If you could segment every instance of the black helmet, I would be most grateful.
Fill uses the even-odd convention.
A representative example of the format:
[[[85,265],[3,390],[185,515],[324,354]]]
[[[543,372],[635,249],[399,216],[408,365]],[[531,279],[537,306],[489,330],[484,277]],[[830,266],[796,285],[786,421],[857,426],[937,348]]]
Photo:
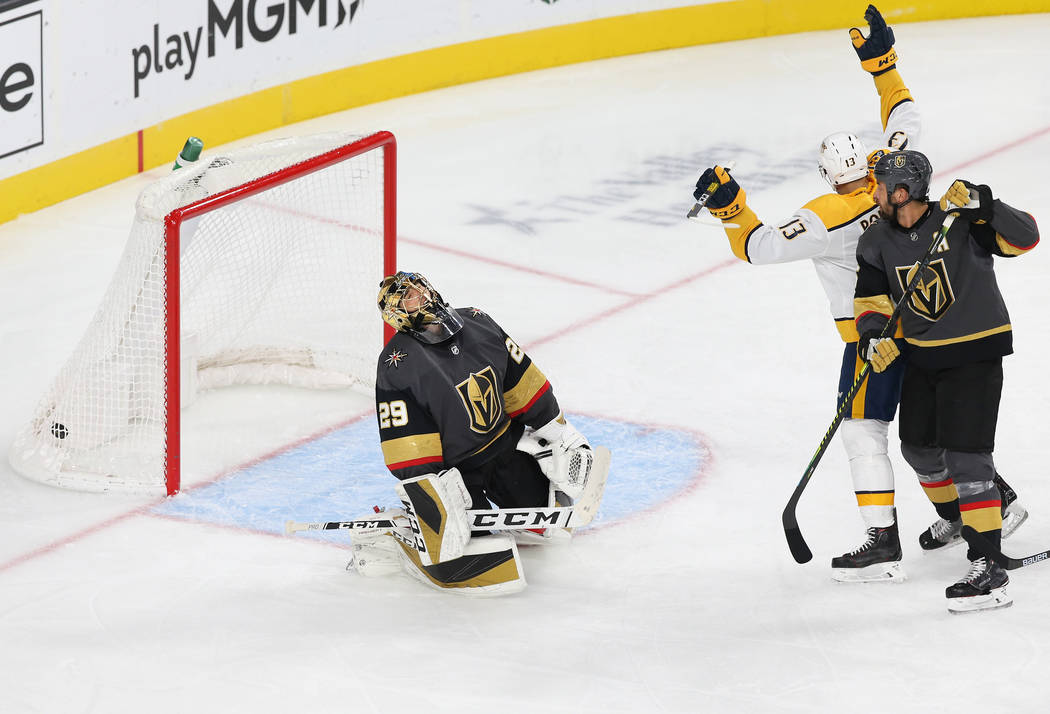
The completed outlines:
[[[923,201],[928,200],[928,191],[932,173],[932,167],[925,154],[912,150],[902,150],[887,153],[878,160],[874,168],[874,177],[876,181],[885,184],[890,193],[902,186],[908,190],[910,200]]]

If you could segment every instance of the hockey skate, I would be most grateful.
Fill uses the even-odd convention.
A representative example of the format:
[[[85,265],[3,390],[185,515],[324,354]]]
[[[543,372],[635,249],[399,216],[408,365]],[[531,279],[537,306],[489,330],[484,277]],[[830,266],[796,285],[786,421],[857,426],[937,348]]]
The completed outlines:
[[[1009,582],[1009,578],[1005,570],[996,563],[982,556],[971,562],[969,570],[963,578],[946,589],[949,613],[957,614],[989,609],[1003,608],[1012,605],[1012,599],[1006,592],[1005,587]]]
[[[919,536],[919,545],[925,551],[929,551],[960,544],[962,542],[961,531],[962,524],[961,519],[950,521],[939,518]]]
[[[1028,517],[1028,513],[1024,506],[1017,501],[1017,494],[997,472],[994,481],[1000,493],[1002,506],[1002,538],[1007,538],[1021,526]]]
[[[997,472],[994,481],[1000,494],[1002,515],[1002,538],[1006,539],[1011,535],[1024,523],[1028,516],[1028,512],[1017,500],[1017,494]],[[924,551],[934,550],[956,545],[962,543],[961,530],[962,524],[961,520],[948,521],[940,518],[918,537],[920,546]]]
[[[831,565],[833,569],[832,579],[839,582],[877,582],[884,581],[899,582],[905,580],[906,576],[900,566],[902,554],[897,525],[895,521],[891,526],[882,528],[868,527],[866,541],[854,550],[832,559]]]

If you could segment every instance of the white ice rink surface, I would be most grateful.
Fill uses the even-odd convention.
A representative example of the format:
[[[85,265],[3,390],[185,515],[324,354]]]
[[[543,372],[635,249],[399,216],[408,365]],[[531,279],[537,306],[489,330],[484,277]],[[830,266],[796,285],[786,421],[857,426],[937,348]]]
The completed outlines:
[[[849,128],[873,139],[879,131],[877,96],[841,30],[686,49],[577,65],[413,96],[294,125],[267,137],[348,128],[392,130],[400,141],[400,267],[424,271],[454,304],[483,306],[531,352],[569,412],[692,433],[711,453],[663,505],[604,520],[564,549],[522,549],[529,588],[514,597],[478,601],[430,591],[401,575],[369,580],[344,571],[348,547],[157,513],[155,500],[71,493],[31,483],[0,467],[0,711],[61,713],[490,711],[495,712],[1037,712],[1050,697],[1050,564],[1012,571],[1010,609],[956,617],[946,613],[943,589],[967,570],[962,549],[923,555],[915,539],[935,515],[891,441],[907,583],[849,586],[831,582],[828,559],[860,543],[862,531],[841,445],[833,443],[802,499],[798,517],[816,558],[802,567],[791,560],[780,526],[780,512],[833,417],[840,346],[811,264],[753,267],[733,259],[721,229],[686,221],[693,184],[704,166],[736,158],[736,175],[759,215],[772,222],[826,189],[815,171],[815,151],[824,134]],[[901,71],[923,113],[926,130],[921,146],[935,164],[934,195],[958,176],[989,184],[996,195],[1050,225],[1045,174],[1050,154],[1050,14],[895,26]],[[0,442],[7,445],[77,341],[102,297],[127,236],[136,194],[159,169],[0,226]],[[996,268],[1015,328],[1015,355],[1008,358],[995,461],[1033,515],[1004,548],[1017,556],[1050,546],[1050,485],[1047,473],[1047,253],[1041,249]],[[187,412],[187,491],[333,425],[371,419],[369,400],[352,394],[235,390],[208,395]],[[645,500],[649,468],[617,468],[617,444],[609,484]],[[653,470],[669,456],[653,451]]]

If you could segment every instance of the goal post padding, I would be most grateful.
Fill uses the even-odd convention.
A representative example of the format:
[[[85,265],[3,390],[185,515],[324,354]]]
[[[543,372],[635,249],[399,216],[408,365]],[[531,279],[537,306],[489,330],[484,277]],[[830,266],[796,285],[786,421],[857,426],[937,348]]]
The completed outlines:
[[[336,133],[280,139],[208,156],[149,185],[138,197],[132,231],[117,270],[91,324],[10,450],[10,461],[15,470],[33,480],[77,490],[173,494],[180,489],[180,409],[191,405],[198,391],[233,384],[289,384],[303,387],[373,389],[376,358],[386,336],[374,302],[379,281],[396,266],[396,143],[389,131],[366,135]]]

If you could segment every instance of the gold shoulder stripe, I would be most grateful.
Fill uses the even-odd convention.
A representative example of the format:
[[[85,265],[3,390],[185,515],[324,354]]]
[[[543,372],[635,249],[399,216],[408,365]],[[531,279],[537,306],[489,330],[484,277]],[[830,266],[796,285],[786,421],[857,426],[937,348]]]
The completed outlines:
[[[1011,257],[1023,254],[1029,251],[1034,246],[1024,247],[1016,246],[1010,243],[1000,234],[996,232],[996,241],[999,248],[1005,256],[1011,256]]]
[[[935,347],[977,340],[994,335],[1012,331],[1012,327],[1009,323],[1002,326],[979,332],[954,338],[935,340],[922,340],[914,338],[906,338],[908,343],[921,347]]]
[[[504,392],[504,402],[507,413],[513,417],[529,408],[542,392],[547,384],[547,377],[536,367],[535,363],[531,363],[517,383],[510,389]]]
[[[810,201],[803,207],[817,215],[829,232],[849,224],[859,219],[873,209],[875,205],[872,195],[863,189],[845,195],[833,194],[825,194]]]
[[[390,469],[441,461],[444,457],[439,433],[429,433],[403,437],[382,442],[381,446],[386,464]]]

